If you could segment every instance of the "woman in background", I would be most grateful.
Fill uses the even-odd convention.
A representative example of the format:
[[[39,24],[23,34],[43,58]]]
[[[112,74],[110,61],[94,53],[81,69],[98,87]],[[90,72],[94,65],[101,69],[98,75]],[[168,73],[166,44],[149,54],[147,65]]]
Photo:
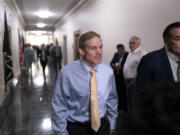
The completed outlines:
[[[43,45],[42,43],[39,55],[40,59],[40,62],[43,69],[43,73],[44,79],[46,77],[45,74],[45,70],[48,60],[48,52],[46,47],[44,43]]]

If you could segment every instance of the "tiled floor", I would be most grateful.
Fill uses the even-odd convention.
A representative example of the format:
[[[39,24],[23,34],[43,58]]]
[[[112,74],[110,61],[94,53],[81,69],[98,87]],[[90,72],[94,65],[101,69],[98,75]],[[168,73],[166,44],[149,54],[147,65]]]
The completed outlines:
[[[33,70],[32,74],[28,76],[24,74],[24,70],[22,70],[22,73],[19,79],[18,85],[11,89],[12,93],[9,98],[7,107],[4,108],[5,115],[4,120],[0,122],[1,124],[0,131],[0,135],[53,135],[51,124],[51,99],[53,90],[56,80],[56,75],[53,69],[54,68],[47,67],[46,72],[46,79],[43,78],[43,75],[41,67],[36,65],[37,66],[33,65]],[[119,124],[123,117],[119,117],[118,120],[118,134],[120,135],[120,128],[121,128],[120,124]]]

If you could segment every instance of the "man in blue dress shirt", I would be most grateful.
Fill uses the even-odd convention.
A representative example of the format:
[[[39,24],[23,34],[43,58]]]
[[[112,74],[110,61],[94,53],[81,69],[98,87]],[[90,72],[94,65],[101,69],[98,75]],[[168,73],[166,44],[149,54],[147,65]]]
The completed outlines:
[[[52,102],[52,124],[55,135],[112,135],[115,133],[117,113],[118,98],[117,96],[114,76],[111,67],[103,62],[102,63],[103,46],[101,38],[97,33],[92,31],[85,33],[80,37],[79,42],[79,51],[82,57],[83,58],[73,62],[73,63],[66,66],[60,71],[58,77],[54,91]],[[90,70],[94,69],[96,73],[97,87],[98,91],[99,109],[101,121],[101,125],[96,133],[91,127],[91,123],[90,100],[90,75],[91,77]]]

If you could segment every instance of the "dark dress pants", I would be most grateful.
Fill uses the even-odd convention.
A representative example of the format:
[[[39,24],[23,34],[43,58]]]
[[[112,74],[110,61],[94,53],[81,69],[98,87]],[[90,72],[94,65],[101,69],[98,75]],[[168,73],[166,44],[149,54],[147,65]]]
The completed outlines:
[[[47,61],[41,61],[40,60],[43,71],[44,76],[45,74],[45,70],[47,63]]]
[[[62,61],[61,57],[54,57],[54,67],[57,74],[62,67]]]
[[[84,123],[74,122],[68,122],[67,125],[67,130],[69,134],[70,135],[110,135],[110,128],[108,120],[106,118],[102,118],[101,121],[101,125],[97,133],[91,129],[91,123],[89,122]]]
[[[134,84],[130,83],[132,81],[128,79],[129,80],[126,79],[125,81],[127,90],[127,94],[128,104],[128,110],[129,112],[132,108],[132,107],[133,102],[132,104],[133,99],[132,101],[133,94],[134,90],[133,92],[134,88]]]

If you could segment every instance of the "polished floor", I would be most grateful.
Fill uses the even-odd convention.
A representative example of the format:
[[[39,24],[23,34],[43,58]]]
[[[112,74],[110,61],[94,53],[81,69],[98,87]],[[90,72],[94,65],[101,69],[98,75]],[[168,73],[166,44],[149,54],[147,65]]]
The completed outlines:
[[[4,108],[5,114],[5,118],[1,127],[0,131],[0,135],[51,135],[53,134],[51,126],[51,100],[52,94],[56,79],[56,75],[53,70],[49,70],[54,68],[51,68],[47,67],[46,72],[46,78],[43,77],[42,68],[38,65],[33,65],[32,71],[33,72],[28,75],[26,75],[24,70],[22,70],[22,73],[19,79],[19,81],[17,85],[10,90],[13,92],[10,96],[10,101],[8,100],[9,104],[8,106]]]
[[[3,111],[1,106],[1,117],[3,113],[3,118],[0,119],[0,135],[53,135],[52,127],[51,127],[51,98],[52,98],[52,93],[53,93],[54,86],[56,81],[56,74],[52,67],[51,67],[52,64],[49,64],[49,66],[46,68],[46,77],[45,78],[43,77],[42,68],[40,67],[40,65],[33,65],[32,73],[28,75],[25,74],[25,70],[24,69],[22,69],[22,72],[19,78],[17,85],[11,88],[11,93],[3,104]],[[116,133],[120,135],[120,130],[121,127],[120,124],[118,124],[118,133]],[[118,123],[124,118],[122,116],[118,117]]]

